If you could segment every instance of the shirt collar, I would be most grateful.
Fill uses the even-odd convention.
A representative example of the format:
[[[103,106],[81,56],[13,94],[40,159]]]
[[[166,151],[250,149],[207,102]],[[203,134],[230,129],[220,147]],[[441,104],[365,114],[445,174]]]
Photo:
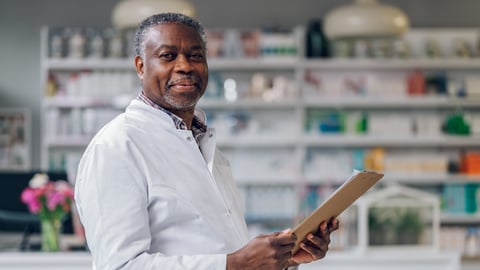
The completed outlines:
[[[136,98],[140,100],[146,104],[163,112],[170,116],[172,119],[176,128],[183,130],[188,130],[187,126],[183,119],[173,113],[162,107],[146,96],[143,89]],[[195,138],[199,143],[200,138],[207,132],[207,127],[205,123],[198,116],[194,115],[192,123],[192,127],[191,129]]]

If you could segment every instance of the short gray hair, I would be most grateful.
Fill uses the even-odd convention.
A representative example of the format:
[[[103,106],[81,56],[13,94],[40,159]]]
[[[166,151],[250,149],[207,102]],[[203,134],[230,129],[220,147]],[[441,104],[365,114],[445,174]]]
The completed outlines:
[[[174,23],[178,24],[182,24],[194,28],[199,35],[206,46],[207,40],[205,31],[202,25],[196,20],[190,17],[183,14],[177,13],[162,13],[156,14],[149,17],[140,22],[135,32],[135,53],[143,58],[145,53],[145,44],[146,36],[149,30],[154,26],[161,24]]]

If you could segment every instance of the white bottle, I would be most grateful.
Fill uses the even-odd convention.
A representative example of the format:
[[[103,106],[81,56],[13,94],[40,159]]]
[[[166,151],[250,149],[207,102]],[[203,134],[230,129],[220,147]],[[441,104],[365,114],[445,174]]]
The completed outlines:
[[[479,240],[479,236],[478,229],[476,228],[471,227],[467,229],[465,245],[464,251],[464,255],[467,257],[475,257],[479,255],[480,253],[478,244]]]
[[[75,29],[77,30],[74,30],[72,36],[70,36],[69,43],[69,47],[68,56],[71,58],[81,58],[85,57],[85,45],[86,41],[84,36],[79,29]]]

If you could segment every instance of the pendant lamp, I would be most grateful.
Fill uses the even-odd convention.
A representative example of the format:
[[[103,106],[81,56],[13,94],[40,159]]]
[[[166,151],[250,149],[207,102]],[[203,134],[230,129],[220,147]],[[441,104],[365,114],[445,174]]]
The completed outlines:
[[[113,8],[112,15],[112,22],[113,26],[119,29],[135,28],[139,22],[151,15],[164,12],[172,12],[181,13],[194,18],[196,14],[195,6],[186,0],[122,0]]]
[[[332,10],[325,16],[324,23],[326,36],[330,39],[372,38],[385,38],[401,36],[409,29],[409,19],[403,11],[396,7],[380,3],[376,0],[355,0],[352,4],[341,6]]]

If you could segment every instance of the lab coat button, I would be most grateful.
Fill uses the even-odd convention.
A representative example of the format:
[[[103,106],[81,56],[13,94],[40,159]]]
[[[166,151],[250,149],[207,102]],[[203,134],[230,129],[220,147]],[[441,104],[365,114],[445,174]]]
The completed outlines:
[[[193,137],[189,136],[186,138],[188,141],[192,141],[192,138]]]

